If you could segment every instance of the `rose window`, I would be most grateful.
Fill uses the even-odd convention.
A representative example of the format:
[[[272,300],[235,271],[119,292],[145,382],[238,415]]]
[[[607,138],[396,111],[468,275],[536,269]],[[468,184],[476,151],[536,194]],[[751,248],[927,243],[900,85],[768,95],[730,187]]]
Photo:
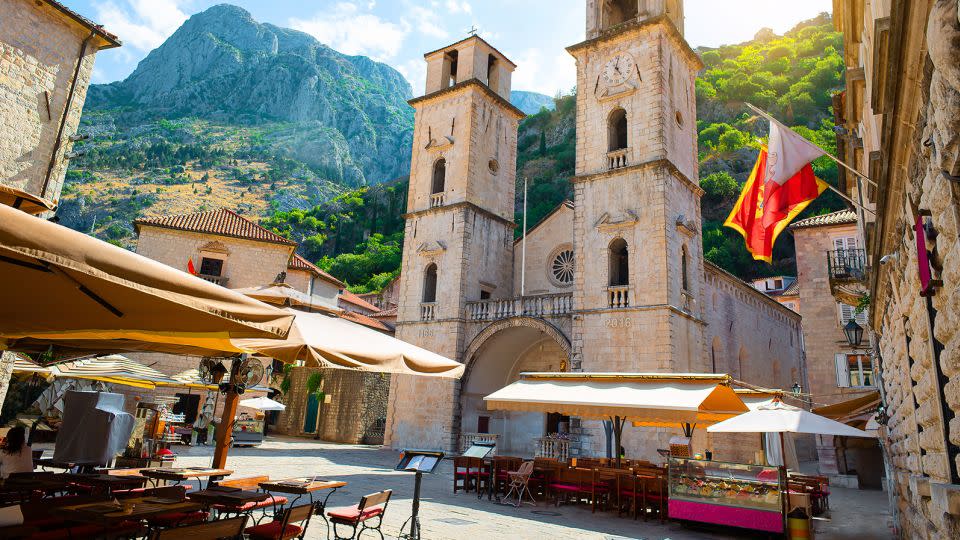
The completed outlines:
[[[565,250],[558,253],[554,259],[551,268],[552,274],[558,283],[565,285],[573,284],[574,272],[574,255],[572,250]]]

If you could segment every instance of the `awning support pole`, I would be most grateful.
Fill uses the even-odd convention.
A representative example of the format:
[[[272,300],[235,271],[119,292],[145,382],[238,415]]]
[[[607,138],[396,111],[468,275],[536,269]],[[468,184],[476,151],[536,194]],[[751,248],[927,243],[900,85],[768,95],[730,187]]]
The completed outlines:
[[[239,367],[246,354],[239,359],[234,359],[232,363],[229,382],[229,388],[225,397],[224,409],[222,414],[220,423],[216,427],[216,443],[213,461],[211,467],[217,469],[221,469],[225,468],[225,464],[231,441],[233,428],[239,400],[239,395],[236,391],[236,387],[234,383],[238,374]]]
[[[622,430],[626,421],[626,417],[614,416],[612,419],[614,433],[615,445],[614,451],[616,452],[616,467],[621,468],[621,450]]]

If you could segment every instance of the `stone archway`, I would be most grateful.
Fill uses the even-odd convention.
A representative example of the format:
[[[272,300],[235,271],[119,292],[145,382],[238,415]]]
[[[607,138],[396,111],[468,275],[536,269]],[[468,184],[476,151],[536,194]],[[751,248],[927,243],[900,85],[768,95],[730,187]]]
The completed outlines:
[[[545,320],[525,317],[516,317],[495,322],[485,328],[471,341],[463,356],[466,366],[457,402],[458,413],[455,427],[458,431],[457,441],[461,434],[482,433],[496,433],[499,438],[498,445],[501,453],[531,455],[535,438],[543,435],[548,428],[553,432],[557,428],[547,425],[560,420],[538,413],[518,413],[487,410],[481,398],[517,380],[522,371],[565,371],[569,370],[570,344],[566,334]]]

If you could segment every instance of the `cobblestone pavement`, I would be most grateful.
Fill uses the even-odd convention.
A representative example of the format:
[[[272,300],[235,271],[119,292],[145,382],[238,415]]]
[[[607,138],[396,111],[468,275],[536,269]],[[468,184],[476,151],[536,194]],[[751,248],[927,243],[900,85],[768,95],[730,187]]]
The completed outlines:
[[[590,509],[572,505],[555,506],[541,503],[536,507],[515,508],[476,498],[476,494],[452,493],[452,466],[446,461],[434,475],[424,475],[421,510],[422,539],[441,539],[623,539],[676,540],[718,538],[743,538],[749,534],[690,528],[674,523],[646,522],[617,517],[613,512],[591,514]],[[394,490],[394,496],[387,511],[383,529],[387,537],[396,538],[405,519],[410,516],[414,479],[412,474],[393,471],[397,452],[366,446],[330,444],[306,439],[271,437],[259,448],[236,448],[231,450],[226,467],[235,470],[234,477],[269,475],[272,479],[313,474],[348,482],[348,486],[337,491],[330,499],[330,506],[353,505],[365,494],[389,488]],[[835,489],[831,498],[833,520],[817,522],[817,539],[890,539],[886,493]],[[209,447],[179,449],[178,466],[209,465],[212,451]],[[306,538],[313,539],[326,538],[322,521],[312,521]],[[363,538],[376,538],[377,534],[368,532]]]

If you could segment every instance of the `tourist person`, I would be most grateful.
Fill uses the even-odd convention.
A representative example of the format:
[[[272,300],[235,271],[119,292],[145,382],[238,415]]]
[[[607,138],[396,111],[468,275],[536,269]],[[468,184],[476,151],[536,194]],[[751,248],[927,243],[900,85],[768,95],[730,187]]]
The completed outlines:
[[[9,477],[11,473],[26,472],[32,472],[34,467],[33,463],[31,447],[27,444],[25,427],[17,426],[8,431],[6,438],[2,446],[0,446],[0,478],[5,479]]]

